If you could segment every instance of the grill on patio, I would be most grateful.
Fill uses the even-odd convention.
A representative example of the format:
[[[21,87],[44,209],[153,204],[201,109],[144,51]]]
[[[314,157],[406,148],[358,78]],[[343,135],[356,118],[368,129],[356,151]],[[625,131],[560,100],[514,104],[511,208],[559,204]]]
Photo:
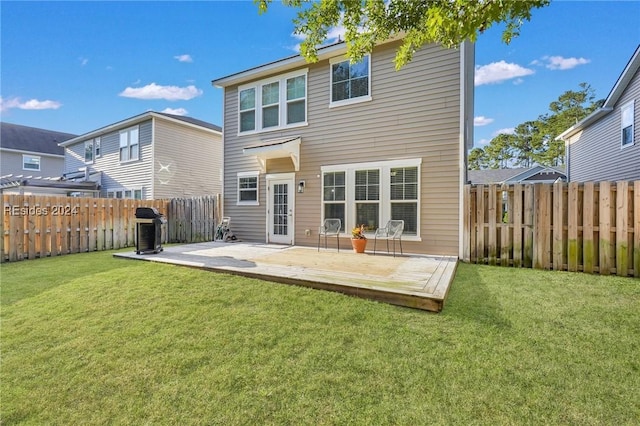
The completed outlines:
[[[153,207],[138,207],[135,214],[136,218],[136,254],[152,253],[157,253],[163,251],[162,244],[162,225],[166,223],[166,218]]]

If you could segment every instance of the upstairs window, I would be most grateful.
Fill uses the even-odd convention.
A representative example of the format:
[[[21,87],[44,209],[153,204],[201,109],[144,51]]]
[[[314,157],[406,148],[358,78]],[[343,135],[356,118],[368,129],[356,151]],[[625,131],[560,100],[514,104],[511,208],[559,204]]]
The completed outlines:
[[[95,153],[95,158],[97,158],[101,157],[101,140],[100,138],[96,138],[94,141]]]
[[[27,155],[23,155],[23,170],[27,170],[40,171],[40,156]]]
[[[634,144],[634,102],[632,101],[622,106],[621,111],[621,143],[622,147],[630,146]]]
[[[349,60],[337,61],[331,63],[331,105],[334,106],[356,102],[370,100],[370,56],[366,55],[360,62],[353,63]]]
[[[244,133],[274,130],[306,124],[306,112],[307,104],[306,99],[307,69],[282,76],[249,84],[239,88],[239,133]]]
[[[84,157],[85,163],[92,163],[94,160],[94,140],[93,139],[85,141],[84,148]]]
[[[120,131],[119,137],[120,161],[123,162],[137,160],[139,159],[139,130],[138,126]]]

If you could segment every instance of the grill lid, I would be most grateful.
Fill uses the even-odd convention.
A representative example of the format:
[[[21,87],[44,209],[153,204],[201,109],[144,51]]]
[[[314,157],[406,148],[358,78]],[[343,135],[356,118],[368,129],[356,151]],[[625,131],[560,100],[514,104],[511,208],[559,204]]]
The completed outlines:
[[[155,207],[138,207],[135,214],[136,218],[141,219],[154,219],[162,216]]]

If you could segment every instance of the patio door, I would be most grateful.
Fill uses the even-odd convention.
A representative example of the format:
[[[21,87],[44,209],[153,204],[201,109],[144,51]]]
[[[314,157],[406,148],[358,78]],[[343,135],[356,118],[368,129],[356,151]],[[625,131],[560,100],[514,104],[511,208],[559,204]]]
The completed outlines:
[[[291,173],[282,175],[267,175],[268,187],[267,234],[267,242],[270,243],[294,245],[294,179]]]

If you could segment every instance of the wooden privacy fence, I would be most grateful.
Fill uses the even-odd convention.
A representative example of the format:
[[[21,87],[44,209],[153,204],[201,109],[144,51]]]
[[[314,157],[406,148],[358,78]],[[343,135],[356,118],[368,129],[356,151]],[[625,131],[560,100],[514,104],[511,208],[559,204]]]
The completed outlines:
[[[187,243],[213,240],[218,216],[217,196],[189,199],[161,200],[140,200],[101,198],[84,198],[29,195],[4,195],[3,197],[3,219],[1,223],[0,258],[2,262],[91,251],[109,250],[135,246],[136,219],[135,212],[137,207],[154,207],[167,218],[167,224],[163,226],[163,242],[178,242]]]
[[[464,191],[464,243],[463,260],[473,263],[570,271],[640,277],[640,182],[623,182],[575,183],[492,185],[466,185]]]

